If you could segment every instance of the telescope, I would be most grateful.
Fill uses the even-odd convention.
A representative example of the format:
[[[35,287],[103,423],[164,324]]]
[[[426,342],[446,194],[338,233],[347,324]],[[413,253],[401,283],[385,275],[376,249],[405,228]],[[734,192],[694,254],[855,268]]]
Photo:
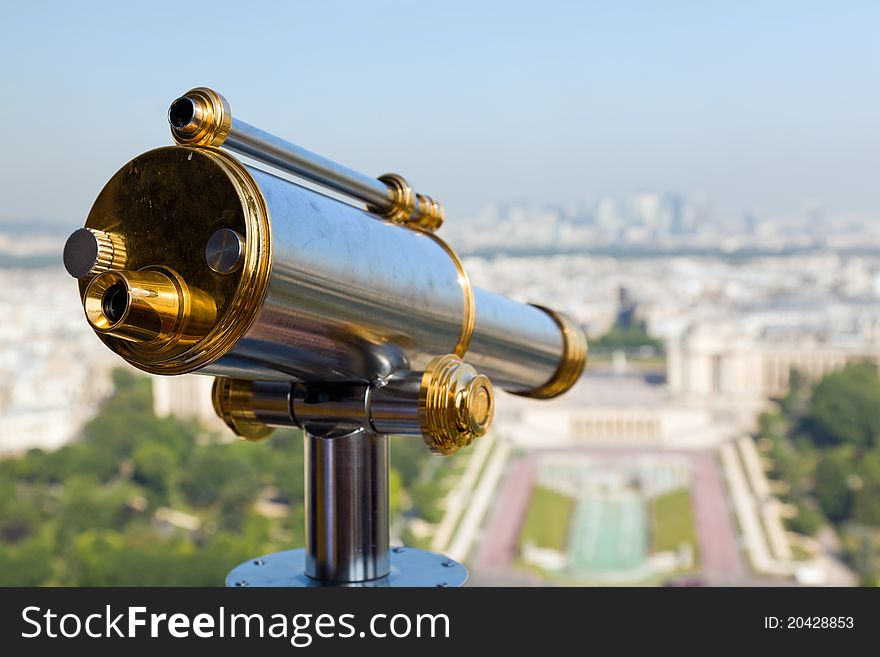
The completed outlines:
[[[449,456],[486,433],[492,424],[495,386],[524,397],[547,399],[564,393],[579,379],[587,360],[587,342],[583,329],[567,315],[539,305],[524,304],[473,286],[457,253],[435,233],[446,217],[442,206],[394,173],[370,178],[234,118],[224,97],[208,88],[196,88],[173,101],[167,114],[175,144],[139,154],[115,174],[98,195],[83,228],[74,231],[64,246],[64,266],[77,280],[86,319],[103,343],[131,365],[156,375],[205,374],[214,376],[213,408],[235,434],[249,440],[265,439],[276,427],[300,427],[305,435],[306,547],[262,556],[234,568],[226,580],[232,586],[458,586],[467,580],[466,568],[446,557],[414,548],[389,548],[389,435],[421,436],[432,452]]]

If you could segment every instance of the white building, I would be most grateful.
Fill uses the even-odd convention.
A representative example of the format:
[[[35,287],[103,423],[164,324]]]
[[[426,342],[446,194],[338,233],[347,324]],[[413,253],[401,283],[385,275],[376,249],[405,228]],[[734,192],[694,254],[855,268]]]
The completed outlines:
[[[213,407],[211,394],[214,377],[199,375],[182,375],[178,376],[151,376],[154,412],[157,417],[166,417],[173,416],[180,420],[196,420],[207,428],[220,431],[229,432],[228,428],[216,414]]]
[[[544,448],[563,446],[633,446],[680,448],[701,448],[716,444],[730,435],[734,429],[725,422],[719,422],[710,409],[702,405],[685,404],[669,396],[665,386],[648,384],[639,376],[588,373],[574,388],[558,399],[545,401],[523,400],[500,394],[497,403],[500,412],[496,414],[495,426],[500,435],[523,447]]]
[[[673,395],[710,402],[719,401],[731,403],[761,401],[786,393],[791,371],[796,370],[811,380],[815,380],[850,363],[867,360],[880,366],[880,344],[875,325],[869,323],[861,332],[844,335],[818,330],[750,326],[745,322],[722,321],[700,322],[689,327],[678,340],[669,344],[667,370],[669,388]]]
[[[0,405],[0,456],[17,455],[34,448],[50,450],[59,448],[78,436],[83,425],[94,415],[102,401],[112,392],[110,373],[119,360],[99,342],[83,318],[75,283],[60,267],[34,270],[0,270]],[[34,298],[42,300],[38,305],[33,302]]]

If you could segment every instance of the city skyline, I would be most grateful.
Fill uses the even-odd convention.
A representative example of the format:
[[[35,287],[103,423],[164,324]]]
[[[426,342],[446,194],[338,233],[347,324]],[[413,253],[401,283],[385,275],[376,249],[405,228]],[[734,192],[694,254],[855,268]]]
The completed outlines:
[[[790,215],[773,215],[748,210],[729,218],[718,214],[710,197],[676,192],[642,191],[617,197],[605,196],[569,205],[554,203],[530,203],[522,199],[486,204],[473,216],[451,218],[443,227],[443,237],[463,255],[593,254],[643,255],[647,253],[739,255],[831,251],[841,253],[865,253],[880,246],[880,215],[828,213],[817,207]],[[0,267],[26,266],[31,267],[55,264],[73,225],[32,221],[25,222],[0,219]]]

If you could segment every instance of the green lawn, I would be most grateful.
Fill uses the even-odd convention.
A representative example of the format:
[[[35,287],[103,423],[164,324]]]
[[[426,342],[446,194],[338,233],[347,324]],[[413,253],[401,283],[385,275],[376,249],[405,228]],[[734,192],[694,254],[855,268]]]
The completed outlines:
[[[538,486],[533,491],[529,506],[520,536],[520,544],[531,543],[539,547],[556,549],[563,552],[567,550],[567,539],[569,525],[575,503],[573,499],[549,489]]]
[[[696,556],[698,546],[695,529],[690,491],[686,489],[681,489],[658,496],[651,501],[652,539],[652,551],[657,552],[670,550],[675,552],[683,542],[691,545]]]

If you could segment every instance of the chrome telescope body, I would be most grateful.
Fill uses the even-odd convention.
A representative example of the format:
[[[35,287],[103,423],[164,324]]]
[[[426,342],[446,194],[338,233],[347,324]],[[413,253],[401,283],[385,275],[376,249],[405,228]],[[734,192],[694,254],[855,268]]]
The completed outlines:
[[[156,374],[202,373],[241,379],[322,382],[380,382],[398,373],[422,371],[433,356],[455,353],[508,392],[546,398],[562,392],[578,379],[587,354],[582,330],[563,315],[539,306],[523,304],[472,286],[458,256],[437,234],[415,224],[382,219],[368,208],[381,207],[378,196],[393,204],[393,186],[350,170],[231,118],[227,102],[210,90],[196,89],[173,102],[169,114],[173,134],[181,143],[212,144],[158,148],[133,159],[112,178],[99,195],[82,230],[75,232],[65,249],[65,265],[78,278],[88,321],[108,346],[137,367]],[[375,205],[363,210],[244,163],[213,144],[220,143]],[[107,302],[117,300],[118,312]]]
[[[445,217],[442,205],[413,189],[401,175],[365,176],[234,118],[224,97],[208,89],[197,87],[172,103],[168,119],[177,145],[147,151],[121,168],[100,191],[83,228],[73,232],[64,249],[64,265],[77,281],[86,317],[102,342],[131,364],[152,374],[214,374],[214,407],[230,428],[243,438],[262,439],[276,426],[302,426],[315,459],[306,471],[333,473],[311,483],[314,492],[312,527],[353,527],[365,519],[348,517],[351,506],[335,487],[350,474],[332,454],[346,454],[345,463],[360,458],[347,447],[320,442],[343,439],[376,452],[367,460],[376,471],[363,481],[387,479],[386,443],[366,438],[394,433],[422,436],[433,451],[450,455],[488,431],[494,408],[492,384],[519,395],[541,399],[561,395],[580,378],[588,353],[583,329],[565,315],[541,306],[524,304],[473,286],[456,252],[435,233]],[[388,576],[386,493],[379,493],[369,507],[373,522],[356,533],[371,542],[383,517],[384,549],[354,544],[341,555],[334,551],[343,543],[312,541],[306,572],[325,581],[352,581]],[[275,174],[290,174],[347,197],[347,203]],[[275,173],[238,160],[230,150],[275,169]],[[372,553],[369,565],[356,555]]]
[[[402,371],[420,371],[436,354],[457,353],[509,392],[543,397],[541,390],[554,383],[571,347],[565,335],[580,330],[560,315],[472,287],[460,260],[438,236],[377,220],[366,212],[237,161],[221,150],[175,146],[162,148],[140,155],[116,174],[97,198],[86,225],[94,240],[106,240],[109,263],[98,262],[79,280],[87,317],[103,342],[135,366],[154,374],[200,373],[248,379],[310,381],[376,381]],[[154,321],[136,313],[139,289],[168,289],[171,306],[154,307]],[[214,271],[206,256],[217,234],[230,236],[226,246],[231,271]],[[124,287],[131,299],[122,316],[109,312],[107,294]],[[114,250],[111,239],[125,246]],[[144,300],[146,314],[152,301]]]

